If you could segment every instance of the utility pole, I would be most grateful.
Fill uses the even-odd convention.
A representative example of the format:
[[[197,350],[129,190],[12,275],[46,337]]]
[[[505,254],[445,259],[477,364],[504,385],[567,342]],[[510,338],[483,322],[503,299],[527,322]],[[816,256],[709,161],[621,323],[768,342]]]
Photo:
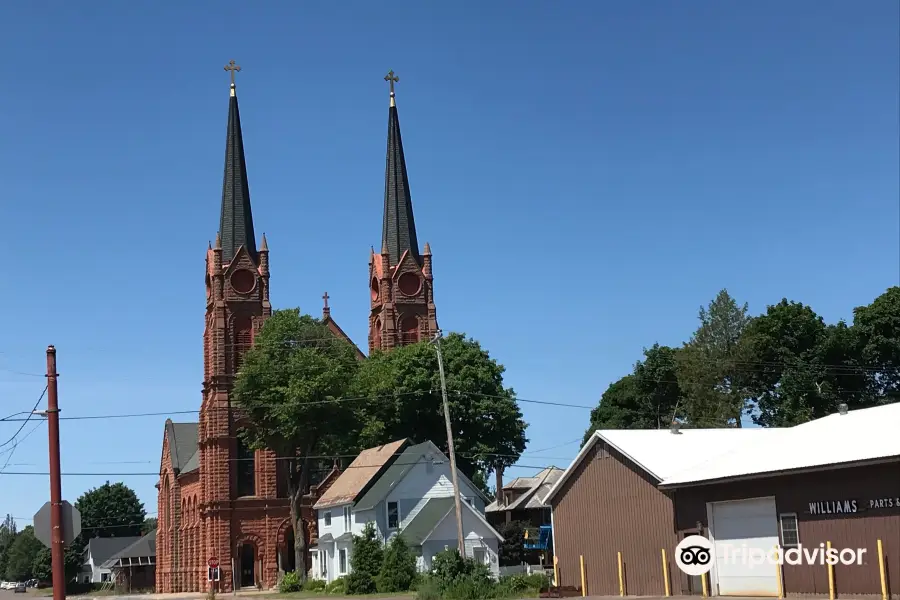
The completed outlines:
[[[462,510],[453,438],[443,360],[440,342],[442,334],[439,329],[433,339],[437,354],[443,403],[443,409],[446,427],[451,472],[455,501],[455,510],[457,525],[458,544],[460,556],[466,558],[462,516]]]
[[[64,542],[63,537],[60,450],[59,415],[56,362],[56,348],[51,344],[46,350],[47,366],[47,387],[48,407],[46,413],[49,435],[50,506],[52,576],[53,590],[53,600],[65,600]]]

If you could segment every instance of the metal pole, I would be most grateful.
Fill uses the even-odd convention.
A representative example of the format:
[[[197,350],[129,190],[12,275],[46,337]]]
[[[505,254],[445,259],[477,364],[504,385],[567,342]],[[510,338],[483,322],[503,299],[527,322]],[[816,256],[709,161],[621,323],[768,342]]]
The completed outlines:
[[[65,600],[64,542],[62,527],[62,505],[60,453],[59,416],[56,363],[56,348],[51,344],[46,350],[47,366],[47,388],[48,398],[47,419],[49,435],[49,460],[51,508],[50,520],[51,530],[51,552],[52,568],[53,600]]]
[[[465,546],[462,519],[462,511],[459,485],[450,415],[442,353],[440,343],[442,335],[439,329],[434,338],[434,342],[437,354],[442,393],[443,407],[447,435],[449,456],[455,501],[455,510],[457,525],[458,544],[460,556],[465,558]]]

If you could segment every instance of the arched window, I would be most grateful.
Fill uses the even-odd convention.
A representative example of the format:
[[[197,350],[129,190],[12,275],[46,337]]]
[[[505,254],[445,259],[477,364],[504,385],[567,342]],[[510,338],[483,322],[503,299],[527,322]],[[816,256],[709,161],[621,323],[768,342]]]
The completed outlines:
[[[248,447],[244,440],[238,437],[237,442],[237,466],[236,470],[237,480],[237,497],[255,496],[255,479],[256,453]]]
[[[234,371],[236,374],[240,366],[244,356],[252,345],[252,340],[253,334],[252,327],[253,325],[251,317],[243,316],[235,317],[233,324],[234,330]]]
[[[382,345],[382,334],[381,330],[382,326],[381,318],[376,318],[374,323],[373,342],[374,348],[380,350]]]
[[[418,319],[414,316],[406,316],[401,319],[400,327],[401,331],[401,341],[403,345],[416,344],[419,340]]]

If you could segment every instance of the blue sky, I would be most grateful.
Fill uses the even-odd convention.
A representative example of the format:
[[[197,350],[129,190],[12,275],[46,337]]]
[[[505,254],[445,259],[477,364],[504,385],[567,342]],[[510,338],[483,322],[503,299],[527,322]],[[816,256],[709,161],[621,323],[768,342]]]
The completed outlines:
[[[218,227],[228,89],[224,63],[236,58],[255,224],[271,245],[273,303],[318,314],[327,289],[336,319],[359,345],[366,346],[368,248],[380,243],[389,68],[400,76],[397,93],[420,243],[430,242],[434,253],[435,290],[441,326],[477,337],[507,369],[507,381],[523,398],[593,406],[607,385],[627,372],[645,345],[681,343],[695,329],[697,309],[725,286],[756,313],[784,297],[809,303],[830,323],[900,282],[899,134],[900,126],[900,6],[894,0],[758,2],[572,2],[267,2],[19,2],[0,5],[0,93],[3,244],[7,272],[0,296],[0,416],[31,409],[44,387],[44,350],[50,342],[58,347],[62,416],[197,410],[200,404],[205,248]],[[157,472],[164,417],[63,421],[63,472]],[[589,410],[522,404],[532,440],[522,465],[568,464],[588,422]],[[0,474],[0,512],[29,518],[48,497],[47,477]],[[16,447],[8,471],[46,471],[46,429],[43,425]],[[136,475],[121,478],[156,512],[155,477]],[[74,476],[63,479],[63,495],[72,500],[107,478]],[[20,423],[0,423],[0,444],[13,435]]]

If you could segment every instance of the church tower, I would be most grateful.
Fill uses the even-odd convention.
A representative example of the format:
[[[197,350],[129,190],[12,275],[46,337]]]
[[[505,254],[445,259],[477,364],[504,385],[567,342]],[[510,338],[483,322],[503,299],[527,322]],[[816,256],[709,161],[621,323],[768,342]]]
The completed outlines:
[[[430,247],[427,242],[420,253],[419,249],[394,89],[399,78],[391,70],[384,79],[389,83],[390,93],[381,253],[370,252],[369,271],[371,306],[369,321],[369,351],[390,349],[431,338],[438,330],[433,293],[432,259]]]
[[[227,127],[223,186],[218,234],[214,246],[208,249],[206,260],[206,323],[204,335],[204,383],[198,435],[200,476],[200,510],[203,520],[203,545],[199,557],[220,557],[222,589],[230,588],[233,547],[245,516],[239,510],[248,498],[275,497],[274,461],[267,451],[249,452],[237,437],[239,419],[232,407],[230,392],[244,354],[251,347],[255,334],[272,311],[269,296],[269,252],[264,234],[258,248],[253,225],[247,170],[234,76],[240,69],[232,60],[224,69],[231,71],[231,80]]]

